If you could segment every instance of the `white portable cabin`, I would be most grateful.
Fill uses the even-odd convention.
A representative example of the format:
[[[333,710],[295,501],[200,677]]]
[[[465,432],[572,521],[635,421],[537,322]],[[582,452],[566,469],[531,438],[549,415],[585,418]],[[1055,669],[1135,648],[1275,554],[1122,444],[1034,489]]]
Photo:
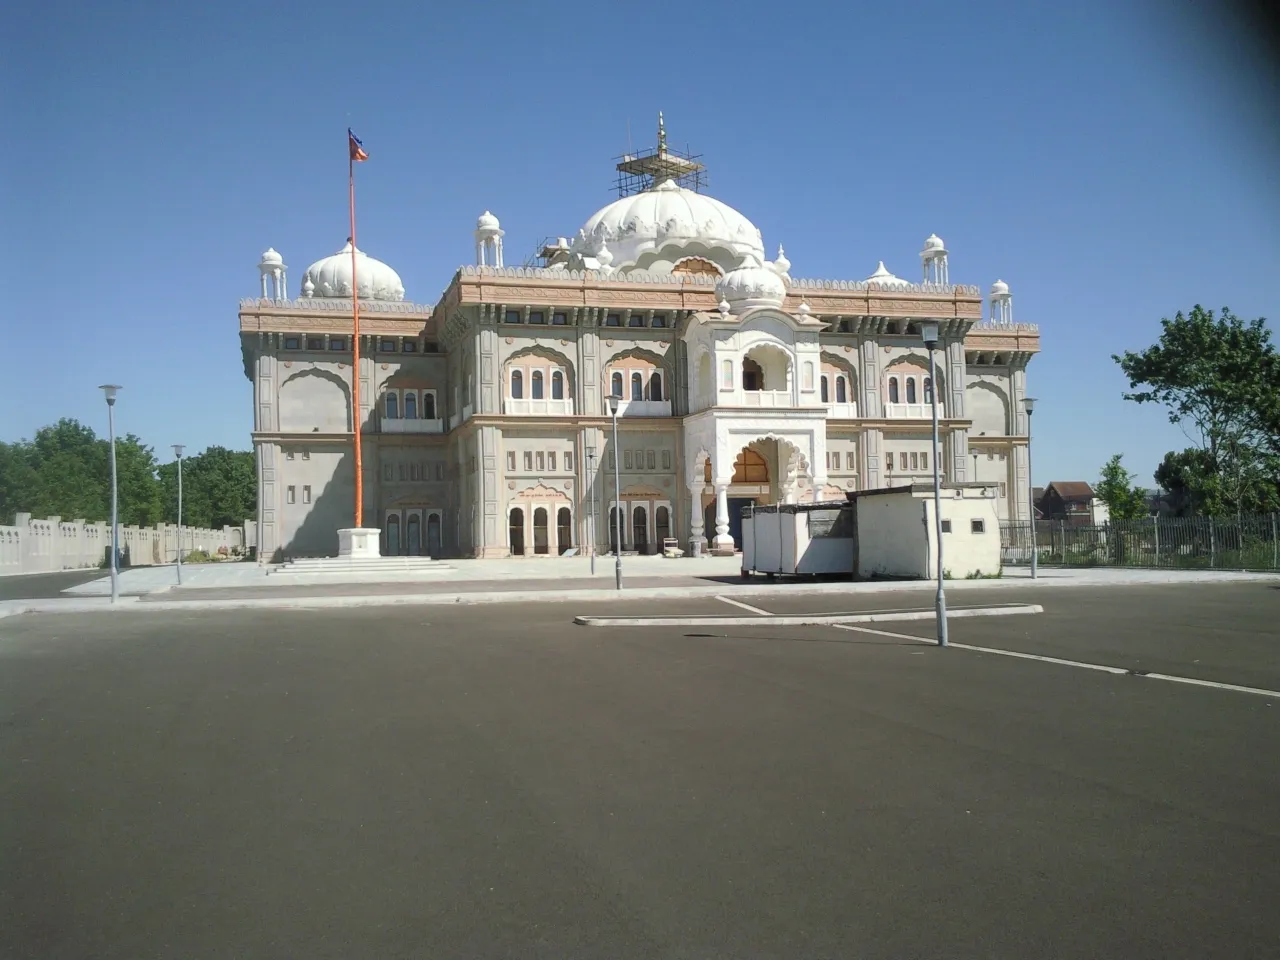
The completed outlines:
[[[932,484],[913,484],[847,494],[847,501],[750,507],[744,509],[742,573],[776,575],[849,575],[863,580],[875,577],[927,579],[936,575],[936,540]],[[965,483],[943,485],[941,500],[945,573],[954,578],[997,575],[1001,568],[1000,534],[996,509],[996,488],[994,484]]]

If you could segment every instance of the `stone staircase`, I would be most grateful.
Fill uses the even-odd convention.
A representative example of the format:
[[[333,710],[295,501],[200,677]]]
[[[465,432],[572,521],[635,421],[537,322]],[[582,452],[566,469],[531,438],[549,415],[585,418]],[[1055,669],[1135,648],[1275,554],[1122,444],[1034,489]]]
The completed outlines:
[[[300,558],[267,569],[267,576],[332,575],[348,576],[352,574],[364,575],[372,579],[382,576],[399,579],[429,578],[433,575],[455,572],[455,568],[448,563],[428,557],[412,556],[397,556],[393,557],[361,558],[342,557]]]

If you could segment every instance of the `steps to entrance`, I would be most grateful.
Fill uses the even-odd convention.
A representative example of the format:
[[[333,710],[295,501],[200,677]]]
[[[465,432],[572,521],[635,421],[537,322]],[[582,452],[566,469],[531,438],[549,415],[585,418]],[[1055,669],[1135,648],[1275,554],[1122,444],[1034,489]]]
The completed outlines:
[[[319,558],[301,558],[267,569],[267,576],[310,575],[325,574],[346,575],[356,573],[372,576],[385,575],[419,575],[443,574],[455,572],[455,568],[446,562],[426,557],[397,556],[372,558],[333,557]]]

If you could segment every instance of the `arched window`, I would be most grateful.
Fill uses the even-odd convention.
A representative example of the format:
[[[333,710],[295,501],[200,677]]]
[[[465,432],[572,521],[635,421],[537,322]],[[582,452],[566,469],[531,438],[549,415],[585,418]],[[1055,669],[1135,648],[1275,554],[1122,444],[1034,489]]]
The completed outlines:
[[[562,371],[557,370],[552,373],[551,386],[552,399],[561,401],[564,397],[564,376]]]
[[[618,522],[619,512],[617,506],[610,508],[609,519],[609,548],[611,553],[618,554]]]
[[[441,519],[439,514],[431,513],[427,521],[427,553],[433,558],[438,558],[441,552]]]
[[[417,395],[415,391],[406,391],[404,395],[404,413],[405,419],[417,419]]]
[[[421,521],[418,514],[413,513],[408,517],[407,524],[407,551],[409,556],[417,556],[421,554]]]
[[[568,507],[560,507],[557,512],[557,534],[558,552],[562,554],[572,547],[572,523],[571,512]]]
[[[549,550],[548,525],[548,514],[546,508],[536,507],[533,514],[534,554],[548,554]]]
[[[631,400],[644,400],[643,375],[638,372],[633,372],[630,379],[631,385]]]
[[[510,379],[511,399],[523,399],[523,372],[517,369],[511,371]]]
[[[649,553],[647,531],[647,512],[644,506],[635,506],[633,516],[633,547],[640,555]]]
[[[388,391],[385,396],[385,418],[394,420],[399,418],[398,402],[398,395],[393,391]]]
[[[842,374],[836,378],[836,403],[848,403],[847,380]]]
[[[829,397],[829,381],[827,376],[823,375],[820,379],[820,399],[822,403],[826,403],[830,402]]]
[[[422,418],[428,420],[432,420],[436,419],[436,401],[435,394],[430,392],[424,392],[422,400]]]
[[[722,361],[722,379],[721,388],[727,390],[732,390],[734,387],[734,375],[733,362],[729,358]]]
[[[913,404],[917,403],[916,379],[913,376],[906,378],[906,388],[907,404]]]
[[[510,551],[512,556],[524,556],[524,514],[521,508],[517,507],[510,510],[509,523],[509,535]]]
[[[670,512],[666,506],[658,506],[655,511],[655,529],[657,544],[660,550],[665,548],[665,541],[671,537],[670,522]]]
[[[810,392],[813,388],[814,368],[812,362],[806,361],[803,366],[802,389]]]
[[[542,371],[536,370],[531,373],[531,385],[530,398],[534,400],[539,400],[544,399],[544,380]]]
[[[400,525],[398,515],[393,514],[387,518],[387,556],[394,556],[399,555],[400,551]]]
[[[900,402],[899,387],[898,379],[895,377],[890,377],[888,382],[889,398],[889,402],[895,404]]]
[[[663,401],[663,392],[662,377],[661,373],[656,371],[650,374],[649,383],[649,399],[652,401]]]
[[[611,389],[610,396],[623,397],[623,376],[621,372],[615,371],[611,377]]]
[[[933,388],[931,378],[926,377],[924,380],[924,403],[933,403]]]

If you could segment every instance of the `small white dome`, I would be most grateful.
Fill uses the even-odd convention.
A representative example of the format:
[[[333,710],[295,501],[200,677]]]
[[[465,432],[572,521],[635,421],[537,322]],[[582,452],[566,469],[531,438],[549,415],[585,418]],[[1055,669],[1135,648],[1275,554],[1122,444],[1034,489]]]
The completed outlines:
[[[1009,294],[1009,288],[1007,284],[1001,280],[998,279],[992,286],[990,290],[991,297],[1005,296]]]
[[[259,266],[276,265],[283,265],[283,257],[273,248],[269,248],[262,255]]]
[[[803,300],[797,309],[797,313],[803,316],[808,316],[811,312],[811,308],[807,301],[808,300]]]
[[[741,213],[716,199],[679,186],[673,180],[666,180],[651,189],[617,200],[598,211],[584,224],[573,241],[572,251],[582,257],[595,257],[600,244],[606,242],[613,248],[615,266],[624,271],[636,264],[645,254],[654,253],[673,260],[682,256],[681,249],[688,247],[699,256],[710,250],[727,251],[729,263],[750,252],[762,264],[765,258],[760,231]]]
[[[780,307],[786,296],[786,286],[783,280],[773,271],[763,266],[760,260],[751,254],[744,256],[737,267],[727,273],[717,281],[716,292],[734,308],[740,311],[766,306]]]
[[[477,231],[495,231],[500,229],[499,219],[486,209],[483,214],[477,219]]]
[[[352,246],[349,240],[342,250],[311,265],[304,276],[302,291],[304,297],[329,298],[350,298],[352,294]],[[360,299],[399,301],[404,299],[405,290],[398,274],[388,265],[356,249],[355,254]]]
[[[933,253],[946,253],[944,242],[935,234],[931,234],[925,241],[922,255]]]
[[[779,276],[789,280],[789,271],[792,263],[786,258],[783,246],[779,244],[777,257],[773,262],[773,267]]]
[[[885,289],[904,289],[911,286],[910,282],[896,276],[888,271],[883,261],[879,261],[877,270],[864,281]]]

